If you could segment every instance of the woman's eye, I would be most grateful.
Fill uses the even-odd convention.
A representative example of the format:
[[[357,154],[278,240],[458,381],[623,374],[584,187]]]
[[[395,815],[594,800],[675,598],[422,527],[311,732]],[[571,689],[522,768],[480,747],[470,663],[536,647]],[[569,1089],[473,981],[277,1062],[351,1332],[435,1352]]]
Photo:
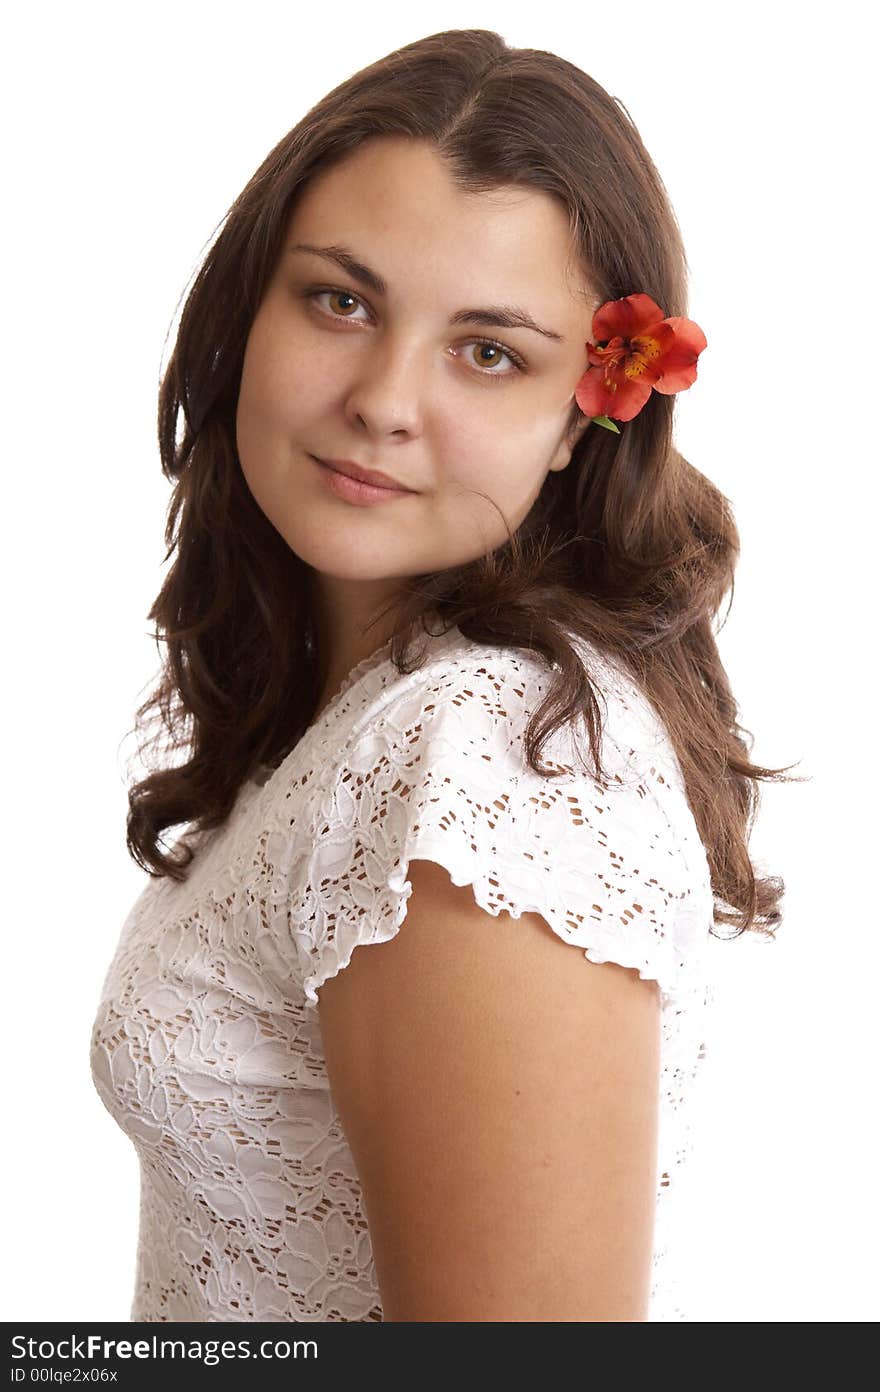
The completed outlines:
[[[510,376],[509,372],[488,371],[495,364],[486,364],[486,359],[482,355],[488,352],[494,354],[496,363],[499,357],[507,357],[513,365],[513,371],[524,371],[524,365],[523,360],[511,350],[493,341],[478,339],[471,342],[468,347],[477,349],[478,359],[485,365],[479,369],[483,375],[502,377]]]
[[[313,299],[317,299],[322,296],[327,295],[345,301],[353,301],[356,305],[360,303],[355,296],[350,293],[340,290],[328,289],[309,292],[308,298]],[[350,318],[351,314],[343,314],[337,315],[335,314],[331,317],[341,317]]]
[[[476,339],[470,341],[465,347],[477,349],[480,355],[490,352],[494,354],[496,363],[499,356],[508,358],[513,365],[512,369],[505,372],[496,371],[494,364],[486,364],[485,356],[482,357],[483,367],[474,362],[474,367],[478,374],[487,377],[507,378],[513,373],[526,371],[525,361],[515,351],[493,340],[485,339]],[[347,302],[349,308],[361,305],[359,298],[350,292],[335,288],[309,290],[306,295],[307,299],[316,301],[323,296],[328,296],[339,301]],[[353,317],[351,313],[337,313],[330,309],[329,317],[349,319]]]

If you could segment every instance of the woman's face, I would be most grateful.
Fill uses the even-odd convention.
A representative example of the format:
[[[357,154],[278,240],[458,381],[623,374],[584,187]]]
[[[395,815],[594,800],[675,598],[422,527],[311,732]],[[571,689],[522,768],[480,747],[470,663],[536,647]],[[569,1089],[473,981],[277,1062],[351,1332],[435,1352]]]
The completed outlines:
[[[599,301],[570,263],[567,215],[548,195],[518,188],[471,195],[455,188],[444,164],[429,145],[397,137],[377,137],[308,182],[289,220],[277,266],[247,340],[237,410],[237,446],[244,477],[258,505],[295,553],[313,570],[321,615],[331,640],[351,649],[352,637],[407,577],[468,562],[506,542],[508,530],[515,531],[529,512],[549,471],[564,468],[585,422],[566,437],[575,385],[588,363],[585,346]],[[365,508],[337,495],[314,458],[344,460],[386,473],[411,492]],[[384,282],[384,292],[327,254],[294,249],[299,245],[343,249]],[[553,335],[498,324],[498,306],[516,307]],[[488,315],[463,317],[468,310],[489,310]]]

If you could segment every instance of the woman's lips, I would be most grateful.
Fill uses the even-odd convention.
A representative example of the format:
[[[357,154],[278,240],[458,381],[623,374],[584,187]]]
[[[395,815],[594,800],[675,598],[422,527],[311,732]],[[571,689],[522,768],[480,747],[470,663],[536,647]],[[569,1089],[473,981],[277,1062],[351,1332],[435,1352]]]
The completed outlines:
[[[321,469],[329,488],[337,497],[359,506],[369,506],[398,499],[416,496],[409,490],[364,483],[339,472],[315,456],[311,456]]]
[[[320,461],[326,466],[337,472],[345,475],[365,484],[402,491],[414,491],[383,471],[370,469],[360,465],[355,461],[342,458],[327,458]]]

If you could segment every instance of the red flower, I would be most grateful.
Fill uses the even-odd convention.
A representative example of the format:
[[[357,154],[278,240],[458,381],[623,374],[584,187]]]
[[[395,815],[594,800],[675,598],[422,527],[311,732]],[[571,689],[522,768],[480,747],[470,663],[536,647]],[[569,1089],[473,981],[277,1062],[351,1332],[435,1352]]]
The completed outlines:
[[[596,343],[586,343],[590,365],[575,387],[575,399],[582,412],[591,419],[602,417],[630,421],[643,407],[653,389],[664,394],[672,394],[689,387],[696,379],[698,357],[708,343],[699,325],[684,317],[664,318],[662,309],[645,293],[636,293],[602,305],[593,316],[592,333]]]

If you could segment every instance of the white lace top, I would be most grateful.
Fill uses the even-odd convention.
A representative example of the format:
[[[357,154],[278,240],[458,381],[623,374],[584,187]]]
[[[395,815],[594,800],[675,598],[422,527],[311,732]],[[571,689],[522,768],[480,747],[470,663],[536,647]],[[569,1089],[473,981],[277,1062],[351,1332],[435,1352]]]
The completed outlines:
[[[355,667],[325,710],[279,767],[244,785],[224,826],[185,838],[198,850],[185,883],[152,876],[131,909],[105,979],[91,1039],[91,1072],[98,1094],[137,1148],[141,1172],[139,1233],[132,1321],[363,1321],[383,1318],[359,1178],[328,1085],[319,1024],[317,987],[348,965],[355,945],[383,943],[400,931],[407,914],[409,859],[433,859],[490,914],[536,912],[580,955],[633,968],[660,984],[662,1027],[656,1222],[649,1320],[682,1319],[668,1252],[691,1119],[686,1104],[702,1058],[705,1009],[715,997],[705,965],[713,905],[707,862],[667,736],[652,707],[618,668],[589,649],[589,671],[599,682],[606,786],[592,778],[586,727],[563,726],[544,747],[542,758],[566,771],[547,781],[527,768],[521,743],[530,715],[549,687],[549,676],[531,654],[473,643],[456,628],[430,641],[423,668],[401,676],[386,645]]]

